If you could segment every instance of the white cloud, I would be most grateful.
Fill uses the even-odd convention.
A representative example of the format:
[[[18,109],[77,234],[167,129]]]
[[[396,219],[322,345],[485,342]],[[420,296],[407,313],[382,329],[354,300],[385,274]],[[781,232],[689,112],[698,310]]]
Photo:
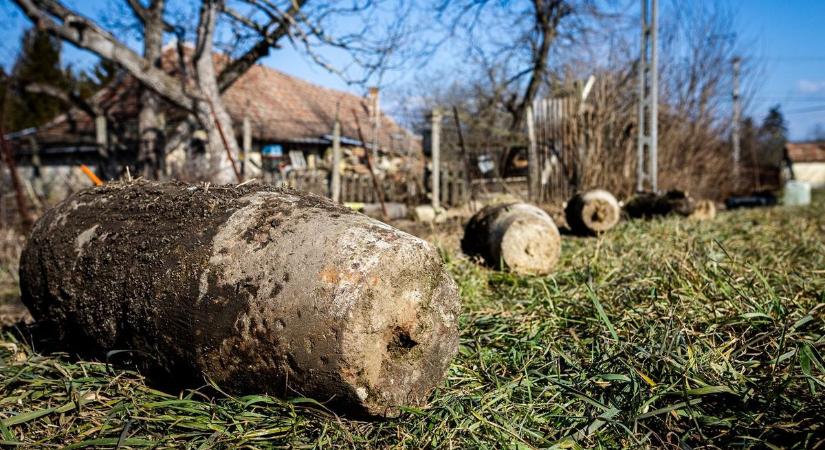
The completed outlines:
[[[812,93],[825,92],[825,80],[821,81],[817,81],[805,80],[804,79],[797,82],[797,88],[800,92],[805,93]]]

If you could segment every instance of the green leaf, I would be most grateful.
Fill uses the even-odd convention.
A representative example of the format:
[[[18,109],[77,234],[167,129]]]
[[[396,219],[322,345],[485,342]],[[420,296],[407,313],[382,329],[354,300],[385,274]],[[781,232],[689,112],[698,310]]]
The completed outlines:
[[[80,442],[63,447],[65,450],[69,450],[81,448],[89,448],[103,446],[114,446],[118,445],[119,441],[122,446],[143,447],[148,447],[157,445],[157,442],[149,440],[137,438],[128,438],[121,441],[117,438],[97,438]]]
[[[708,386],[687,390],[686,393],[689,396],[699,396],[715,394],[723,393],[732,394],[737,394],[727,386],[720,385],[718,386]]]
[[[701,399],[693,399],[686,402],[681,402],[665,407],[654,410],[640,415],[636,417],[636,420],[640,420],[658,415],[667,413],[700,403],[701,403]]]
[[[749,313],[745,313],[740,316],[741,317],[747,319],[765,319],[771,321],[775,320],[770,316],[764,313],[756,312],[751,312]]]
[[[605,324],[614,340],[618,341],[619,339],[616,331],[612,323],[606,314],[601,304],[591,286],[588,283],[587,287],[588,293],[592,300],[597,311],[599,317],[604,324]]]
[[[52,413],[54,412],[56,408],[47,408],[45,409],[37,410],[19,414],[2,421],[2,424],[7,427],[16,425],[28,422]]]

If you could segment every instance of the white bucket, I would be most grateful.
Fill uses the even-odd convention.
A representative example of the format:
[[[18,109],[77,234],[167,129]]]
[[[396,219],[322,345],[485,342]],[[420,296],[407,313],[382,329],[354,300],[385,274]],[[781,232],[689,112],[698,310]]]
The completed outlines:
[[[784,189],[783,204],[789,206],[800,206],[809,205],[811,201],[811,185],[807,182],[794,180],[790,180],[786,182]]]

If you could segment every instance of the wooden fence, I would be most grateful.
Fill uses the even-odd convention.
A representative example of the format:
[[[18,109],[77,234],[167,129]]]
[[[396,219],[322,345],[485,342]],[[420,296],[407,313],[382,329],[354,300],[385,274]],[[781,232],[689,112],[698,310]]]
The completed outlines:
[[[588,121],[589,117],[579,98],[572,96],[565,97],[540,99],[534,102],[533,109],[535,120],[535,136],[541,172],[540,177],[540,188],[538,201],[565,201],[582,185],[582,167],[587,158],[589,148],[592,143],[591,128]]]
[[[467,202],[470,197],[469,187],[466,180],[463,168],[453,167],[446,164],[441,167],[440,184],[440,196],[441,204],[445,206],[457,206]],[[286,186],[296,189],[327,197],[331,197],[329,172],[325,170],[290,171],[285,178],[272,181],[275,186]],[[423,192],[424,187],[410,180],[404,179],[383,178],[378,181],[385,202],[403,203],[410,205],[427,203],[427,192]],[[341,202],[377,203],[379,201],[374,188],[372,178],[369,174],[356,174],[350,173],[341,175]]]
[[[440,173],[440,203],[444,206],[457,206],[465,203],[470,200],[470,192],[471,186],[468,185],[464,167],[452,167],[448,165],[442,165]]]

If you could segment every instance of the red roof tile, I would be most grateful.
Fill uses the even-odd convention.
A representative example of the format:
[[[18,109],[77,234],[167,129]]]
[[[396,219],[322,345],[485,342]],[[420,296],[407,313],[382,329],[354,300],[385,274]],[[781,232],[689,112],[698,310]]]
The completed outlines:
[[[785,148],[786,153],[791,162],[825,162],[825,142],[802,142],[800,143],[786,143]]]
[[[253,139],[261,141],[292,142],[314,141],[332,133],[334,120],[337,111],[341,125],[342,137],[359,140],[358,125],[365,141],[372,143],[373,129],[367,106],[368,100],[350,93],[322,87],[285,74],[277,70],[260,65],[254,65],[223,94],[224,103],[235,124],[238,138],[240,137],[241,123],[246,115],[251,122]],[[136,129],[136,119],[139,106],[139,85],[131,76],[127,76],[94,95],[100,106],[119,121],[118,125]],[[62,114],[37,130],[37,139],[43,142],[94,142],[94,121],[78,109],[72,109],[68,114]],[[378,129],[379,146],[386,151],[406,151],[408,144],[415,153],[421,149],[421,141],[382,112]],[[179,109],[166,105],[167,122],[173,122],[183,114]],[[224,55],[215,55],[219,66]]]

